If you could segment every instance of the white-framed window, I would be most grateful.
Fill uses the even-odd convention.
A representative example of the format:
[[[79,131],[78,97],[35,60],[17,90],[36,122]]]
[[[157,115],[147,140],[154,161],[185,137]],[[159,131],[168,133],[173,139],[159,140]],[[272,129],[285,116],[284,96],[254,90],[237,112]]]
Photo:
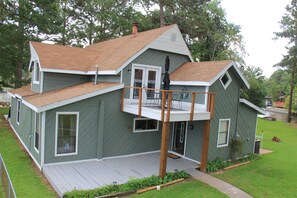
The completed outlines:
[[[228,89],[227,88],[230,84],[232,80],[228,72],[226,72],[220,79],[220,81],[222,84],[224,88],[224,89]]]
[[[217,143],[217,147],[223,147],[228,145],[229,139],[230,125],[231,119],[220,119],[219,122],[218,136]]]
[[[16,121],[18,125],[20,123],[20,119],[21,107],[21,99],[17,98],[17,106],[16,117]]]
[[[145,118],[134,118],[133,131],[134,132],[147,132],[158,131],[159,129],[159,124],[158,120],[156,120]]]
[[[55,133],[56,137],[55,142],[55,156],[76,155],[78,152],[78,139],[79,119],[79,112],[57,112],[56,115],[56,126]]]
[[[41,114],[39,113],[35,113],[35,125],[34,140],[34,147],[37,152],[39,152],[40,146],[40,138],[41,122],[41,118],[40,120],[41,116],[40,116]]]
[[[33,77],[33,83],[35,84],[39,84],[40,78],[40,72],[39,63],[38,62],[34,62]]]

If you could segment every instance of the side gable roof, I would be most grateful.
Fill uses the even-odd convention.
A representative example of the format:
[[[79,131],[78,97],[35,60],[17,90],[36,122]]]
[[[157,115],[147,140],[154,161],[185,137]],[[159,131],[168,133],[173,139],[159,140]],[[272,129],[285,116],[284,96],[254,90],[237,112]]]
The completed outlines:
[[[222,61],[217,61],[195,62],[187,62],[177,69],[170,74],[171,84],[180,84],[185,83],[188,85],[193,85],[210,86],[217,80],[228,70],[232,67],[234,68],[240,77],[246,87],[249,88],[249,84],[242,74],[241,72],[234,61],[229,60],[226,60]]]
[[[94,81],[85,83],[47,92],[42,94],[36,93],[29,95],[27,91],[25,93],[24,88],[21,88],[10,91],[12,97],[20,95],[22,96],[22,102],[27,106],[37,112],[41,112],[45,111],[62,106],[85,99],[106,93],[120,89],[121,89],[125,86],[120,83],[99,83],[94,85]],[[27,85],[25,89],[27,89]]]
[[[267,113],[259,107],[257,106],[245,99],[240,98],[239,100],[241,104],[242,103],[253,109],[258,112],[264,115]]]
[[[53,45],[35,42],[30,42],[31,46],[31,58],[40,62],[41,71],[72,73],[70,72],[85,74],[95,74],[95,65],[99,65],[99,74],[116,74],[131,61],[146,50],[150,48],[161,50],[165,50],[170,52],[179,53],[186,55],[192,60],[191,55],[182,37],[177,25],[171,25],[143,32],[138,33],[135,35],[129,35],[91,45],[85,48],[81,48],[57,45]],[[170,44],[162,48],[157,44],[163,41]],[[170,45],[175,45],[175,48]],[[180,42],[175,42],[177,40]]]

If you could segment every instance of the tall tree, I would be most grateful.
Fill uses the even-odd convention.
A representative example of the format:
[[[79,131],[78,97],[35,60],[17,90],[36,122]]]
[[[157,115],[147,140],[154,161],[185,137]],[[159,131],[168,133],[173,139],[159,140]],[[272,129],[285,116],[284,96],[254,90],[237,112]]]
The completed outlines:
[[[12,33],[7,35],[6,36],[8,40],[2,40],[1,46],[9,47],[13,51],[10,55],[5,54],[1,54],[0,56],[4,56],[5,61],[1,63],[9,62],[14,69],[14,75],[15,87],[21,86],[22,82],[22,74],[24,69],[26,69],[25,65],[28,65],[29,49],[28,40],[34,40],[38,39],[38,37],[53,33],[55,32],[56,10],[58,5],[56,0],[46,0],[42,1],[36,0],[2,0],[2,8],[1,21],[0,32],[6,32],[9,27],[12,31]],[[15,60],[11,60],[12,57]],[[5,67],[3,64],[1,67]],[[10,72],[12,69],[10,67]]]
[[[248,66],[244,71],[243,73],[245,77],[248,81],[250,85],[250,89],[246,90],[242,90],[241,94],[241,98],[242,97],[248,100],[254,104],[261,107],[264,107],[264,101],[267,91],[266,93],[265,80],[265,76],[263,75],[263,71],[258,67],[254,67]]]
[[[292,0],[290,4],[286,6],[286,11],[282,18],[280,22],[280,25],[283,31],[275,33],[277,38],[285,38],[289,39],[289,44],[287,55],[285,55],[281,61],[276,66],[280,66],[284,68],[291,73],[290,92],[290,97],[288,113],[288,122],[292,121],[291,120],[292,106],[292,98],[295,85],[296,86],[297,64],[297,10],[297,0]]]

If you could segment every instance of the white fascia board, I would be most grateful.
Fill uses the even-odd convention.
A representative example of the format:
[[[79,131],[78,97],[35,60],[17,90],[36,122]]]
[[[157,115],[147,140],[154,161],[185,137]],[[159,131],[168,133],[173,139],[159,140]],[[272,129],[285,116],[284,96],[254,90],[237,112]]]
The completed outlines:
[[[37,113],[39,113],[38,108],[30,103],[24,100],[22,100],[22,103]]]
[[[261,108],[257,106],[245,99],[241,98],[239,99],[240,103],[243,103],[252,108],[258,112],[264,115],[266,114],[266,111],[262,110]]]
[[[96,71],[85,71],[71,70],[55,69],[45,68],[41,68],[40,72],[41,70],[42,72],[57,73],[72,74],[87,75],[95,75]],[[108,70],[100,71],[99,69],[98,74],[99,75],[115,75],[118,73],[114,70]]]
[[[179,30],[177,25],[174,25],[174,26],[165,32],[156,39],[152,41],[152,42],[143,48],[130,58],[125,62],[117,69],[115,73],[117,74],[121,71],[131,62],[139,56],[144,52],[149,49],[154,49],[169,52],[176,53],[188,56],[189,58],[192,62],[194,61],[190,52],[185,42],[184,41],[185,48],[185,52],[178,52],[173,49],[175,48],[168,48],[164,49],[159,48],[155,43],[156,40],[157,40],[165,34],[169,32],[167,31],[174,29],[172,28],[176,28],[175,34],[176,33],[177,33],[179,37],[183,38],[180,31]]]
[[[40,62],[39,57],[36,51],[32,45],[30,41],[30,56],[31,56],[30,60],[29,71],[31,70],[31,64],[32,66],[31,62],[33,61],[37,61],[39,64],[40,69],[41,67],[41,66]]]
[[[234,67],[236,71],[244,83],[247,88],[248,88],[249,90],[250,86],[248,82],[245,78],[242,73],[239,69],[234,61],[233,61],[229,64],[209,82],[210,84],[210,86],[216,81],[225,73],[230,69],[228,68]]]
[[[15,98],[15,95],[9,92],[6,93],[10,96],[10,97]]]
[[[15,93],[15,97],[19,98],[20,99],[24,98],[20,95],[16,94]]]
[[[147,46],[145,47],[139,51],[130,58],[119,67],[115,72],[115,74],[117,74],[121,71],[131,62],[139,56],[149,48]]]
[[[176,85],[191,86],[210,86],[210,83],[209,82],[197,81],[172,81],[171,80],[170,85]]]
[[[115,86],[100,90],[96,91],[86,94],[72,98],[62,101],[61,101],[47,105],[42,107],[38,107],[36,111],[38,113],[42,112],[59,107],[69,104],[86,99],[92,97],[99,95],[100,95],[117,90],[124,88],[124,84],[120,84],[120,85]],[[30,104],[33,109],[34,107],[34,106]]]

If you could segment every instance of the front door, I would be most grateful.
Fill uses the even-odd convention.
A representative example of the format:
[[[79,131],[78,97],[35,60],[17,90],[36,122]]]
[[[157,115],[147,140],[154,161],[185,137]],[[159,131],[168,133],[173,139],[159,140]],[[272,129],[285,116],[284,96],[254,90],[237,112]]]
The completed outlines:
[[[156,67],[144,66],[133,66],[132,81],[132,86],[137,87],[148,88],[159,89],[160,87],[160,81],[161,75],[160,68]],[[146,90],[144,88],[142,94],[143,102],[145,102],[149,99],[153,99],[155,96],[155,91],[153,90]],[[133,100],[134,99],[138,99],[139,97],[139,90],[137,89],[133,89],[131,95]]]
[[[181,121],[183,122],[175,122],[174,125],[173,130],[174,128],[173,135],[173,143],[172,150],[177,153],[183,155],[184,155],[185,140],[186,132],[187,122],[185,121]]]

